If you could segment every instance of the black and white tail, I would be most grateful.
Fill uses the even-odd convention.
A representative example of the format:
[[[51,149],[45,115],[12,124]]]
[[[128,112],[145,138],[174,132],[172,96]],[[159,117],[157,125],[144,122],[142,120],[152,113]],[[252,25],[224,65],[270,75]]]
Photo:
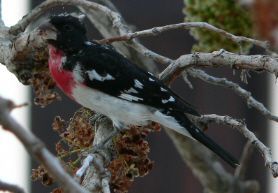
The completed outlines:
[[[195,139],[204,145],[211,150],[225,161],[230,165],[235,168],[235,167],[239,166],[239,164],[237,160],[222,148],[217,144],[210,138],[207,136],[186,117],[183,113],[177,112],[171,112],[171,114],[178,122],[180,124],[184,127],[191,136],[191,137]]]

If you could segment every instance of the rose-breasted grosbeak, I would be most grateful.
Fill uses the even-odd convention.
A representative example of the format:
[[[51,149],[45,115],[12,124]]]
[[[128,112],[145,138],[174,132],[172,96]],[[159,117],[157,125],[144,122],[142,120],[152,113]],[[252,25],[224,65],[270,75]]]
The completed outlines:
[[[39,27],[42,36],[47,40],[49,47],[49,69],[53,78],[56,82],[58,87],[69,97],[83,106],[107,116],[112,120],[115,127],[120,128],[130,125],[145,125],[152,121],[156,122],[177,132],[191,138],[195,139],[210,149],[227,162],[234,167],[238,165],[238,161],[208,137],[187,118],[187,114],[199,116],[199,113],[194,110],[189,103],[186,102],[178,96],[153,75],[142,70],[115,50],[112,46],[106,45],[101,45],[96,42],[87,40],[85,27],[82,21],[78,18],[71,15],[64,14],[50,17],[49,21]]]

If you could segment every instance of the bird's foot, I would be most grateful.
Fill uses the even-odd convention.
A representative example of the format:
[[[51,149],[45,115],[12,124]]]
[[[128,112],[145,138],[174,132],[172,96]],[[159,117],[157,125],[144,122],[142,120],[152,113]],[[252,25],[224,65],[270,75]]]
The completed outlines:
[[[102,139],[98,141],[94,141],[97,143],[93,144],[92,152],[91,150],[90,153],[93,153],[101,151],[107,148],[107,143],[112,140],[112,138],[124,132],[129,129],[129,127],[121,122],[112,120],[113,128],[113,130],[111,127],[111,132],[107,134],[106,132],[100,134],[103,135],[107,135],[104,137],[100,137],[104,139]],[[99,116],[94,116],[94,118],[90,120],[90,122],[92,125],[97,123],[97,122],[102,120],[105,116],[101,114],[97,115]],[[96,130],[95,132],[97,132]]]
[[[111,133],[98,143],[94,145],[93,146],[92,151],[89,153],[95,153],[105,149],[106,148],[108,147],[106,146],[108,142],[112,140],[113,137],[117,136],[120,132],[120,130],[114,129]]]

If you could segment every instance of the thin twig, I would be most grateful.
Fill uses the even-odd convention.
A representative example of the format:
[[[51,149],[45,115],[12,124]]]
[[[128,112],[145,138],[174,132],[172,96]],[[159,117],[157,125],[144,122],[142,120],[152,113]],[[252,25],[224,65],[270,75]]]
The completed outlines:
[[[190,69],[187,71],[192,77],[200,79],[208,83],[230,89],[245,100],[248,106],[251,107],[255,108],[257,110],[263,115],[270,120],[272,120],[278,122],[278,117],[273,114],[260,102],[255,99],[250,92],[244,89],[237,84],[224,78],[218,78],[214,76],[211,76],[205,72],[201,70],[195,69]]]
[[[236,120],[228,116],[222,116],[214,114],[209,114],[211,115],[203,115],[199,120],[202,124],[215,123],[220,124],[227,125],[238,130],[247,140],[251,142],[262,155],[265,161],[265,165],[271,170],[273,177],[278,177],[278,163],[275,161],[273,161],[271,152],[270,148],[266,147],[255,135],[253,132],[251,132],[243,122]]]
[[[134,38],[141,37],[156,36],[164,32],[172,30],[181,29],[197,28],[206,29],[217,33],[229,39],[234,42],[239,44],[243,42],[247,42],[268,50],[269,48],[269,43],[266,41],[262,41],[242,36],[237,36],[226,31],[222,29],[216,27],[208,23],[204,22],[183,22],[185,23],[172,24],[163,26],[155,27],[148,29],[131,33],[126,34],[121,36],[108,38],[106,39],[100,40],[100,42],[105,43],[111,43],[117,41],[126,41],[130,40]]]
[[[91,154],[87,156],[83,161],[82,165],[77,171],[75,175],[78,182],[81,182],[81,179],[84,175],[87,170],[90,166],[94,158]]]

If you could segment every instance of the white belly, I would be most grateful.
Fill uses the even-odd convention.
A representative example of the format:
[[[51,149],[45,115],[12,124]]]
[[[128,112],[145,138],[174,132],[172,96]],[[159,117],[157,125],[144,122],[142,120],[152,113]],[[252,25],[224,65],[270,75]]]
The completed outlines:
[[[82,85],[77,84],[72,93],[73,98],[81,105],[99,113],[105,115],[111,119],[116,127],[121,128],[124,126],[135,125],[148,125],[149,121],[153,121],[159,123],[184,135],[191,137],[187,130],[182,127],[175,119],[174,117],[168,116],[163,114],[157,109],[151,107],[147,107],[143,105],[136,103],[132,103],[126,100],[110,96],[94,89],[88,88]]]
[[[82,85],[77,85],[73,90],[72,94],[74,99],[81,105],[99,113],[103,114],[109,117],[113,122],[114,126],[122,126],[119,124],[123,123],[127,125],[146,125],[151,118],[152,113],[147,108],[140,104],[132,103],[128,101],[114,97],[108,95],[94,89],[88,88]]]

